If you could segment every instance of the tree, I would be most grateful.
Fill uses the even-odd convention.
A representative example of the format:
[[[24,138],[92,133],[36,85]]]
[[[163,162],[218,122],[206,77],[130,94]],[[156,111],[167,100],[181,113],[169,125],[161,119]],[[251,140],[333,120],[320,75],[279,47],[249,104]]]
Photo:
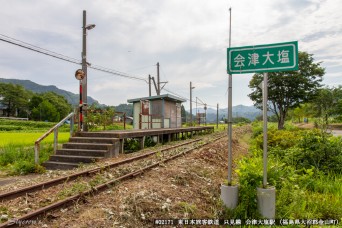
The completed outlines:
[[[320,66],[320,63],[314,63],[313,55],[305,52],[299,52],[299,71],[274,72],[268,73],[268,109],[276,115],[278,120],[278,129],[283,129],[288,110],[297,107],[302,103],[312,101],[316,95],[325,72],[325,69]],[[252,93],[248,95],[254,102],[255,107],[262,109],[262,91],[259,85],[263,80],[263,74],[258,73],[254,74],[248,86],[252,89]]]
[[[55,106],[48,101],[46,100],[43,101],[43,102],[38,105],[38,107],[33,108],[31,115],[33,119],[38,120],[53,122],[56,122],[60,120],[60,115],[57,110]]]
[[[20,113],[27,111],[28,107],[28,101],[31,95],[31,93],[25,90],[22,86],[9,83],[0,83],[0,101],[3,105],[7,106],[7,117],[11,116],[20,115]]]
[[[185,108],[182,104],[181,107],[181,115],[182,119],[181,117],[182,121],[182,124],[186,123],[186,116],[187,116]]]
[[[53,92],[45,92],[47,93],[37,94],[33,95],[28,105],[31,111],[31,118],[35,120],[59,121],[68,115],[71,111],[71,106],[68,102],[64,97]],[[45,114],[45,112],[43,116],[42,114],[45,110],[49,110],[50,114],[48,114],[48,119]],[[52,110],[50,107],[51,104],[54,108]],[[49,104],[43,102],[47,101]],[[56,112],[57,114],[53,113]],[[58,117],[57,119],[55,118]]]
[[[31,111],[32,110],[37,107],[39,106],[39,104],[43,102],[43,98],[38,94],[34,94],[36,95],[33,95],[29,103],[29,107]]]
[[[71,106],[68,102],[64,97],[53,92],[45,92],[47,93],[43,93],[42,96],[43,100],[45,100],[54,105],[56,109],[59,114],[60,118],[58,121],[62,119],[68,115],[71,111],[72,110]]]
[[[126,116],[133,116],[133,105],[131,104],[119,104],[118,106],[114,107],[115,109],[115,111],[120,112],[125,112],[126,114]]]
[[[322,120],[323,127],[327,127],[329,123],[329,118],[334,116],[338,116],[341,113],[342,109],[342,87],[340,86],[336,88],[332,88],[326,87],[319,90],[318,94],[312,103],[312,109],[315,116],[321,118]]]
[[[334,109],[335,107],[334,114],[338,116],[342,114],[342,86],[340,85],[337,87],[333,88],[334,104]]]

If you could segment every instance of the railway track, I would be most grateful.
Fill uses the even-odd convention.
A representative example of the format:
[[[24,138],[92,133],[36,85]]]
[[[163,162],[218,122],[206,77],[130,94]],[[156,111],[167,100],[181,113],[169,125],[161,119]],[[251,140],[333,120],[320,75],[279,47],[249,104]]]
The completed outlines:
[[[126,159],[100,167],[80,172],[70,175],[44,182],[23,188],[14,191],[10,191],[5,193],[0,193],[0,202],[7,201],[27,194],[58,185],[59,184],[72,181],[80,177],[91,176],[96,174],[104,170],[113,168],[118,166],[154,155],[159,152],[164,152],[176,148],[194,143],[199,141],[202,139],[193,140],[165,148],[158,150],[148,152],[141,155]]]
[[[21,221],[31,220],[47,214],[49,212],[64,207],[66,207],[76,202],[82,201],[87,196],[95,195],[123,181],[136,177],[144,172],[192,151],[226,136],[222,134],[219,136],[216,135],[214,139],[212,137],[206,137],[179,144],[159,150],[147,152],[147,153],[120,161],[101,167],[81,172],[49,181],[24,188],[11,192],[0,194],[0,202],[6,202],[10,205],[18,205],[12,212],[20,215],[15,218],[10,219],[6,222],[0,224],[0,227],[10,227],[16,226]],[[117,169],[113,170],[114,166]]]

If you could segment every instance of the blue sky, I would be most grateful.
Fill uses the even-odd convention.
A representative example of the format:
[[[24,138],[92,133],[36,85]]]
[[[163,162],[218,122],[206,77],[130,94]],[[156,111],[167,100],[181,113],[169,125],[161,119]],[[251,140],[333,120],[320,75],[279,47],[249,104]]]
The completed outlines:
[[[222,108],[227,107],[226,47],[228,47],[229,15],[228,9],[232,6],[232,47],[284,42],[298,40],[299,51],[306,51],[313,54],[316,62],[321,62],[326,71],[323,83],[330,86],[341,85],[342,53],[342,2],[338,0],[289,0],[285,1],[263,0],[216,0],[212,1],[200,0],[140,0],[61,0],[57,1],[47,0],[42,1],[34,0],[1,0],[0,17],[1,34],[80,60],[82,44],[82,11],[87,10],[87,22],[96,24],[95,28],[87,33],[88,62],[94,65],[98,65],[148,79],[149,74],[156,77],[156,62],[160,63],[161,81],[168,81],[165,88],[189,99],[189,82],[194,83],[193,97],[199,97],[203,102],[216,107],[217,102]],[[55,85],[59,88],[78,93],[78,82],[74,77],[74,73],[80,66],[46,56],[0,41],[0,77],[7,78],[28,79],[43,85]],[[89,69],[88,74],[88,95],[107,105],[115,105],[126,103],[127,99],[148,96],[148,85],[142,81],[132,80]],[[252,91],[247,87],[252,74],[233,75],[233,104],[253,105],[247,95]],[[184,105],[189,109],[189,101]]]

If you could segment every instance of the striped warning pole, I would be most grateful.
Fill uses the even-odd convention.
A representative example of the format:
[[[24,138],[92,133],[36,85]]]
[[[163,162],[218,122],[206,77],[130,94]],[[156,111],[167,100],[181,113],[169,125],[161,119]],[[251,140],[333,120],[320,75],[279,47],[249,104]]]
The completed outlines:
[[[80,82],[80,100],[79,109],[80,117],[79,115],[80,125],[80,130],[83,131],[83,107],[82,92],[83,92],[82,89],[83,91],[82,86],[82,79]]]
[[[85,77],[85,74],[83,70],[82,69],[78,69],[75,73],[75,78],[80,81],[80,90],[79,95],[80,95],[79,112],[79,130],[82,131],[83,131],[83,101],[82,96],[83,90],[82,85],[82,81]]]

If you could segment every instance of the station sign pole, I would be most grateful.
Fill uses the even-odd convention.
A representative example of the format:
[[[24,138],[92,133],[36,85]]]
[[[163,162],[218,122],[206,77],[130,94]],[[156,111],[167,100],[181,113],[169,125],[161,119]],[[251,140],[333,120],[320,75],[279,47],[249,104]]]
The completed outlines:
[[[228,181],[227,185],[221,185],[221,198],[227,208],[231,209],[235,209],[238,203],[238,186],[236,185],[232,185],[232,75],[233,74],[229,73],[228,78],[228,130]],[[231,8],[229,8],[230,15],[229,36],[229,47],[231,47]]]
[[[267,186],[267,111],[268,91],[268,74],[267,72],[262,75],[264,75],[263,86],[263,129],[263,188],[266,188]]]

